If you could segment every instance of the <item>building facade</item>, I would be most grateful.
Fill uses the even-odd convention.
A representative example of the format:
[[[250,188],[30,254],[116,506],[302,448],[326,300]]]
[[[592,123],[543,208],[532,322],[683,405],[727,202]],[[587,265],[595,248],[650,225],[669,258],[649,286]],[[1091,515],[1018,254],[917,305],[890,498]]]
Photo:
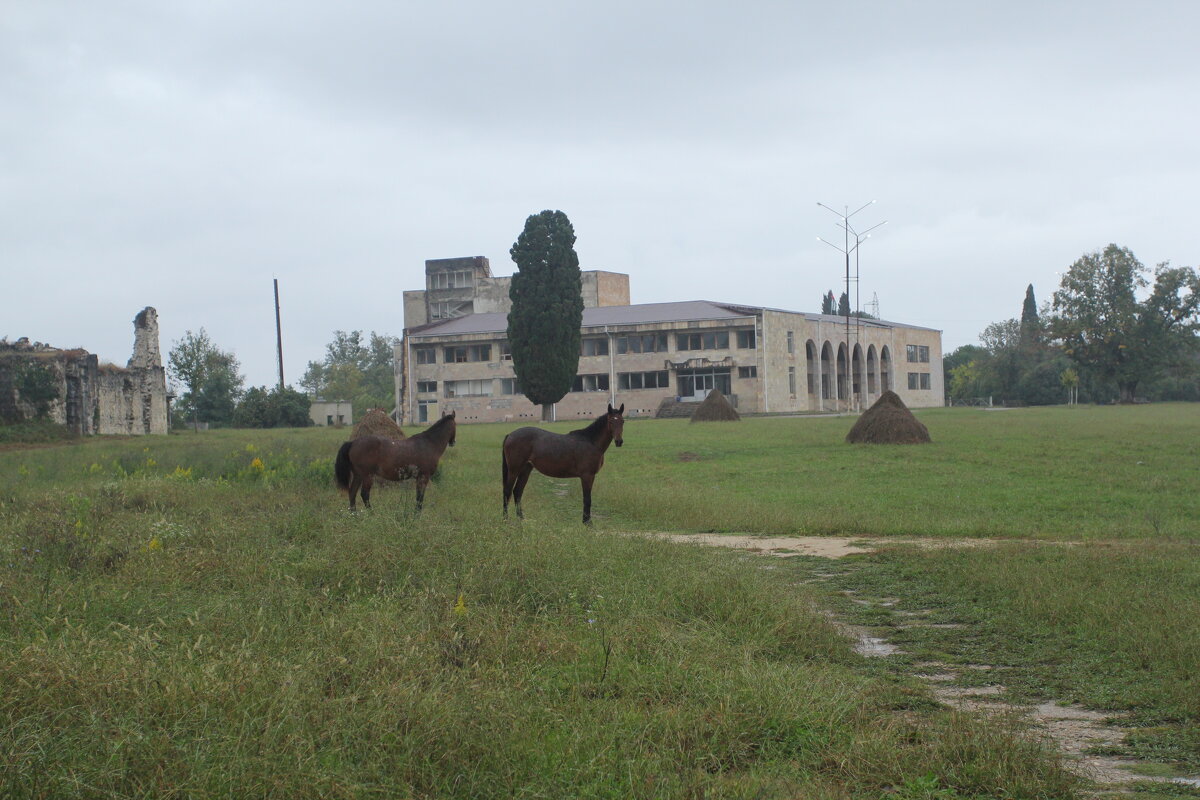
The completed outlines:
[[[326,401],[317,399],[310,404],[309,416],[314,426],[336,427],[353,424],[353,409],[351,401]]]
[[[841,317],[704,301],[629,305],[627,275],[584,272],[584,308],[580,359],[574,387],[555,407],[557,419],[589,418],[603,412],[607,403],[626,406],[626,416],[652,416],[671,404],[699,402],[717,388],[744,414],[854,411],[868,407],[884,390],[894,390],[910,408],[943,405],[941,331],[882,321]],[[432,290],[405,293],[405,336],[396,350],[396,393],[404,423],[427,423],[453,410],[460,422],[540,421],[542,412],[522,395],[515,378],[506,336],[508,299],[496,296],[494,282],[509,279],[484,276],[483,297],[458,284],[454,308],[440,306],[430,315],[430,303],[445,302]],[[449,259],[426,263],[427,282],[447,264],[473,259]],[[469,282],[471,274],[452,280]],[[588,276],[594,289],[589,297]]]

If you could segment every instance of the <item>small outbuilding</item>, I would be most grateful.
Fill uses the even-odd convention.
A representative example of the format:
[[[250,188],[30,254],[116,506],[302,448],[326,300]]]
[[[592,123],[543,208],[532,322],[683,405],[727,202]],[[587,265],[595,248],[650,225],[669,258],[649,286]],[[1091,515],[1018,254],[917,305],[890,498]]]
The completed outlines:
[[[930,443],[931,439],[927,427],[916,418],[895,392],[885,391],[871,407],[861,415],[846,437],[846,441],[852,443],[893,444],[909,444]]]

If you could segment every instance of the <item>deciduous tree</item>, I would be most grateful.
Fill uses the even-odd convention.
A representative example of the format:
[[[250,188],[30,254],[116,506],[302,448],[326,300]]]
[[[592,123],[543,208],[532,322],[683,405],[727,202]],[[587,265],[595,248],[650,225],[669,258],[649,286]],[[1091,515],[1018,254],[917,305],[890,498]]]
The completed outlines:
[[[512,277],[510,286],[511,310],[508,316],[508,335],[517,380],[525,395],[531,402],[542,406],[543,420],[553,418],[553,405],[570,390],[578,367],[583,306],[579,261],[573,246],[576,239],[572,225],[564,212],[547,210],[528,217],[523,230],[509,252],[518,270]]]
[[[214,344],[202,326],[197,334],[187,330],[182,338],[174,343],[168,355],[168,369],[173,379],[179,381],[186,389],[176,405],[182,414],[191,416],[194,422],[230,422],[236,402],[241,393],[244,377],[239,373],[240,365],[234,353],[223,351]]]
[[[1138,385],[1195,352],[1197,345],[1196,331],[1200,321],[1200,278],[1194,269],[1161,264],[1155,271],[1155,281],[1146,300],[1138,300],[1137,291],[1148,287],[1147,270],[1130,250],[1111,244],[1102,251],[1086,254],[1074,263],[1063,276],[1059,290],[1054,293],[1051,330],[1073,362],[1100,379],[1117,384],[1121,402],[1132,402]]]

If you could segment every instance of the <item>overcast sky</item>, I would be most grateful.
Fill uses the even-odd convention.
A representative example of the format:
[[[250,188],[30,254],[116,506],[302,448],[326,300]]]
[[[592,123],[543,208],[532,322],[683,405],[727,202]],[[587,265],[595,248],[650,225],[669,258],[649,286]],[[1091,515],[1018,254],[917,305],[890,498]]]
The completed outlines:
[[[422,288],[424,259],[484,255],[499,276],[515,270],[507,253],[529,214],[559,208],[574,222],[581,267],[629,273],[633,303],[702,299],[815,311],[825,290],[843,291],[844,258],[816,237],[839,240],[838,219],[816,203],[852,210],[877,200],[851,220],[861,229],[887,221],[861,248],[861,300],[877,297],[883,318],[944,330],[944,351],[973,342],[989,322],[1019,316],[1026,285],[1048,301],[1062,271],[1081,255],[1116,241],[1148,264],[1196,265],[1199,258],[1200,2],[1172,2],[653,2],[400,1],[310,2],[0,0],[0,335],[84,348],[123,365],[132,351],[134,315],[147,304],[158,308],[163,354],[187,331],[204,327],[218,346],[237,353],[250,386],[277,381],[272,278],[280,281],[286,379],[295,384],[338,329],[402,333],[401,291]]]

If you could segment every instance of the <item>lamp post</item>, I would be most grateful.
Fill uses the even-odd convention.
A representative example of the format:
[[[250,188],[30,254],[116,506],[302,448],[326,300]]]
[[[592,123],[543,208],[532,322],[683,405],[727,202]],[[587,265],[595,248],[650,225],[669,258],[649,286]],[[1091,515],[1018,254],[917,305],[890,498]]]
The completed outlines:
[[[844,254],[845,260],[846,311],[845,320],[846,362],[847,369],[846,376],[848,385],[846,390],[847,410],[850,406],[850,397],[852,386],[852,353],[850,341],[850,254],[855,253],[855,280],[857,286],[858,278],[858,251],[862,242],[869,238],[871,231],[885,224],[886,221],[877,224],[861,232],[855,231],[850,222],[851,218],[877,201],[872,200],[850,213],[847,206],[840,212],[820,202],[816,204],[838,216],[844,235],[843,245],[839,246],[820,237],[816,238]],[[852,233],[855,238],[855,244],[851,247],[849,240]]]

